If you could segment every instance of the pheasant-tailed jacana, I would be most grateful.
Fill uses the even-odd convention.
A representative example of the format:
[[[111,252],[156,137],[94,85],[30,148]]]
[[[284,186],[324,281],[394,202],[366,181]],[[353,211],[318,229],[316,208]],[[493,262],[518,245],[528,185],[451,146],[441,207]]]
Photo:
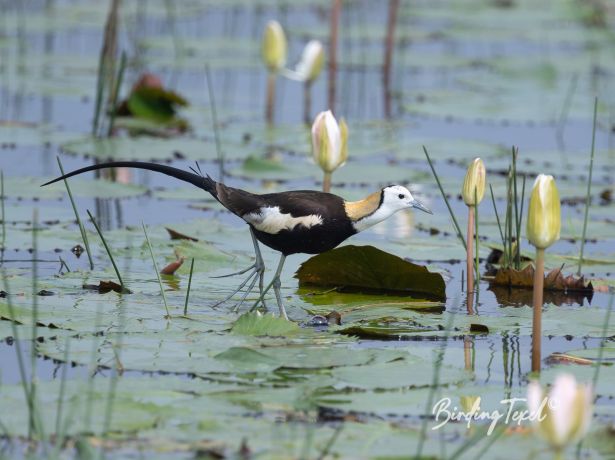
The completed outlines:
[[[268,288],[273,287],[281,317],[287,318],[280,294],[280,276],[286,256],[297,253],[318,254],[334,248],[349,237],[385,219],[401,209],[415,208],[430,213],[432,212],[415,199],[407,188],[399,185],[389,185],[359,201],[349,202],[334,194],[315,191],[302,190],[265,194],[255,194],[217,182],[207,175],[192,173],[168,166],[146,162],[118,161],[84,167],[59,177],[42,185],[47,185],[86,172],[105,168],[122,167],[138,168],[159,172],[192,184],[208,192],[227,209],[245,221],[250,227],[256,255],[256,263],[238,274],[253,270],[251,274],[231,296],[243,288],[252,277],[252,282],[247,292],[253,288],[258,273],[260,279],[261,301]],[[264,291],[262,285],[264,266],[257,240],[282,254],[272,282]]]

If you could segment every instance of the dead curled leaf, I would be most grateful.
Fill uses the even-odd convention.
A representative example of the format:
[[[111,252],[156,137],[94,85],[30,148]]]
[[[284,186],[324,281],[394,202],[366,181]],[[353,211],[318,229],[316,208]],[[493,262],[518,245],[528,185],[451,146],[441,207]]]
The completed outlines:
[[[200,241],[196,238],[183,234],[172,229],[168,227],[165,227],[165,228],[169,234],[171,240],[189,240],[195,242]]]
[[[182,265],[185,259],[186,258],[182,257],[177,260],[173,262],[170,263],[161,270],[160,273],[166,275],[173,275],[177,269],[179,269]]]
[[[577,278],[572,275],[564,276],[561,271],[561,268],[551,270],[545,277],[544,286],[544,290],[560,291],[569,292],[569,291],[589,293],[593,293],[594,290],[591,282],[586,283],[583,276]],[[528,265],[521,270],[517,270],[510,268],[500,268],[491,282],[491,285],[524,288],[533,288],[534,278],[534,266]]]

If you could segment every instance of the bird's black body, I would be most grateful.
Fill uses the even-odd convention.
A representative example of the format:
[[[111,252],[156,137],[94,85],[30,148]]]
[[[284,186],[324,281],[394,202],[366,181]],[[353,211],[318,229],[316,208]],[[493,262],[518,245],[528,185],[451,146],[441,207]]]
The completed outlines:
[[[265,245],[286,255],[297,253],[318,254],[332,249],[357,232],[356,231],[345,213],[343,200],[336,195],[315,191],[294,191],[281,193],[258,195],[269,206],[279,207],[282,214],[289,214],[294,217],[298,217],[310,215],[318,215],[322,217],[322,224],[308,228],[302,225],[297,225],[291,230],[282,230],[275,234],[260,231],[253,227],[257,239]]]
[[[86,172],[105,168],[124,167],[146,169],[162,173],[192,184],[208,192],[227,209],[247,222],[252,228],[257,239],[267,246],[286,255],[298,253],[318,254],[332,249],[357,232],[346,214],[343,199],[333,194],[315,191],[293,191],[260,195],[224,185],[207,176],[192,173],[168,166],[153,163],[126,161],[119,161],[90,166],[71,172],[44,185]]]

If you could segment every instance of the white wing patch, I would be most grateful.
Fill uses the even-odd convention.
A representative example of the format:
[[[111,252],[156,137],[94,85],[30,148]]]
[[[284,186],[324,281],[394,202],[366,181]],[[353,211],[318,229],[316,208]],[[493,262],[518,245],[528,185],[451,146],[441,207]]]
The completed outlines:
[[[299,217],[294,217],[290,214],[285,214],[280,212],[280,207],[267,207],[261,208],[259,212],[255,212],[243,215],[243,219],[259,231],[272,234],[276,234],[283,230],[291,230],[298,225],[302,225],[307,228],[322,224],[322,216],[313,214]]]

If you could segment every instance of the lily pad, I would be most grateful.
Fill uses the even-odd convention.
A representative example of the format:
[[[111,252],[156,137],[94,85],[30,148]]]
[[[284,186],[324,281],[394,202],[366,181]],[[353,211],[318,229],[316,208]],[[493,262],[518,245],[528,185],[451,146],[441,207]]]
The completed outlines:
[[[445,284],[441,275],[429,272],[425,267],[413,264],[393,255],[370,246],[361,246],[347,245],[313,257],[301,265],[295,276],[300,281],[300,285],[309,285],[330,286],[348,288],[360,290],[396,293],[415,293],[437,299],[445,299]]]

